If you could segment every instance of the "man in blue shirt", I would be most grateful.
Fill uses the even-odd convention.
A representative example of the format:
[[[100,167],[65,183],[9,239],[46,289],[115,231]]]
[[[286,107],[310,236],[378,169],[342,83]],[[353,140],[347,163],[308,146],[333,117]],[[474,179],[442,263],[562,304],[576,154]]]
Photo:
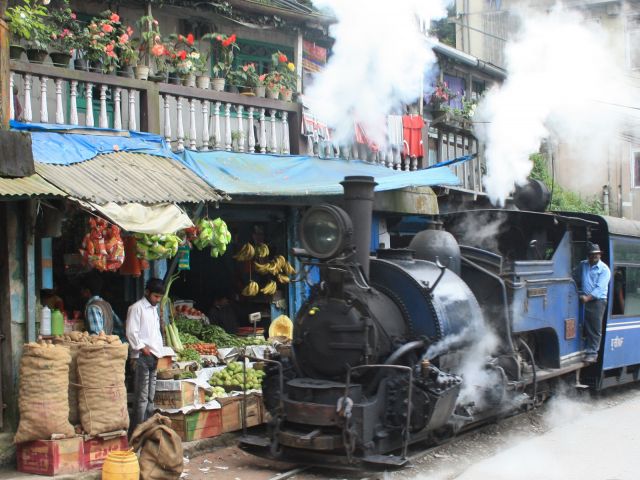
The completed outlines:
[[[596,362],[601,340],[602,322],[607,302],[607,296],[611,273],[608,266],[600,260],[601,252],[598,244],[591,244],[588,253],[588,259],[581,262],[579,268],[579,276],[581,283],[580,301],[585,305],[584,322],[586,356],[584,360],[589,363]]]
[[[81,289],[81,294],[87,301],[85,308],[85,317],[87,330],[93,335],[97,335],[102,331],[108,335],[117,335],[124,339],[124,327],[122,322],[114,311],[109,303],[100,296],[102,288],[102,280],[96,276],[89,276],[85,278],[83,287]]]

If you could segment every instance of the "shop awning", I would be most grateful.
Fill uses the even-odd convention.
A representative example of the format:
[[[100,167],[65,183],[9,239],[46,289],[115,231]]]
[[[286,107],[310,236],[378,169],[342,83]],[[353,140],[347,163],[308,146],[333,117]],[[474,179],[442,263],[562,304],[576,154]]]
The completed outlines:
[[[141,153],[116,152],[97,156],[92,159],[67,165],[42,163],[36,160],[36,172],[49,182],[76,198],[102,205],[112,202],[117,203],[132,203],[153,204],[170,202],[175,203],[196,203],[204,201],[217,201],[227,198],[225,194],[212,187],[183,165],[180,161],[170,158]]]
[[[441,185],[458,185],[460,181],[447,166],[409,172],[397,171],[358,160],[347,161],[338,159],[334,160],[303,156],[285,156],[238,153],[230,152],[205,152],[185,151],[182,157],[183,162],[203,179],[230,194],[262,195],[267,196],[294,196],[342,194],[343,190],[340,183],[346,175],[364,175],[373,176],[378,184],[376,191],[394,190],[409,187]]]
[[[50,183],[37,174],[25,177],[11,178],[0,177],[0,198],[5,197],[11,197],[8,199],[15,199],[21,197],[48,196],[58,196],[67,197],[66,193]]]
[[[98,212],[103,216],[127,231],[151,234],[169,233],[194,226],[188,215],[179,207],[171,203],[159,204],[147,206],[139,203],[132,203],[121,205],[112,202],[102,205],[90,202],[77,201],[84,207]]]

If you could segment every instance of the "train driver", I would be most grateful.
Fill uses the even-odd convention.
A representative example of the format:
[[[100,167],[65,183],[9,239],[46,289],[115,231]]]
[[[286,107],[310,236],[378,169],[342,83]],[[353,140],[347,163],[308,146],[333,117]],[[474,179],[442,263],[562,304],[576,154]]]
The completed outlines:
[[[585,307],[584,319],[585,343],[586,356],[584,360],[589,363],[596,362],[601,339],[602,327],[602,321],[606,307],[608,288],[611,274],[609,268],[601,259],[601,250],[597,244],[590,244],[587,259],[582,261],[579,266],[579,278],[581,282],[581,292],[580,299]]]

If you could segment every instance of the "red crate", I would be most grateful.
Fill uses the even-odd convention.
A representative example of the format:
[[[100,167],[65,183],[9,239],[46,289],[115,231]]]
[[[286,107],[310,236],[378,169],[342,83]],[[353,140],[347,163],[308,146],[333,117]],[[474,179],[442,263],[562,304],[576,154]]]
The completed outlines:
[[[172,424],[172,428],[180,437],[184,441],[190,441],[218,436],[222,433],[222,422],[221,409],[214,409],[212,410],[197,410],[186,413],[174,413],[166,414],[171,420]]]
[[[118,433],[118,434],[107,436],[85,437],[83,444],[82,466],[84,471],[101,469],[105,459],[110,451],[121,450],[128,450],[128,442],[126,433]]]
[[[71,438],[55,440],[40,440],[21,443],[17,445],[17,470],[21,472],[42,475],[54,476],[55,475],[77,473],[82,470],[83,445],[82,437]]]

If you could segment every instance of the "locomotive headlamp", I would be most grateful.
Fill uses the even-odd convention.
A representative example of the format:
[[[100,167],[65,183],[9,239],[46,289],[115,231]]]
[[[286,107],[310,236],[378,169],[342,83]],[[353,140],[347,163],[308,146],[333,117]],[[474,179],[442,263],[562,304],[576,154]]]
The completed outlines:
[[[321,259],[333,258],[352,246],[353,225],[350,218],[346,212],[340,208],[332,205],[321,205],[310,208],[302,218],[300,229],[301,242],[304,249],[312,256]]]

